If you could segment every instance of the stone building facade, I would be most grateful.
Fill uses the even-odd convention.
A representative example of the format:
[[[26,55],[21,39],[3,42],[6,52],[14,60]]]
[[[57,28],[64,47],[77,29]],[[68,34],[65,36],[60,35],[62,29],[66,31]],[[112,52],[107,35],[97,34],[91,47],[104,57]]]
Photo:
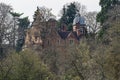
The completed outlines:
[[[58,49],[56,48],[60,49],[66,47],[70,45],[77,44],[79,44],[80,39],[84,36],[86,35],[85,21],[84,18],[83,18],[79,15],[77,14],[75,18],[74,17],[73,26],[73,30],[71,31],[67,31],[67,26],[65,25],[61,26],[61,28],[59,29],[57,29],[57,21],[54,19],[49,19],[48,21],[44,22],[34,21],[31,28],[27,31],[26,36],[25,43],[25,47],[32,47],[36,48],[35,47],[39,48],[41,47],[42,49],[49,48],[54,48]]]

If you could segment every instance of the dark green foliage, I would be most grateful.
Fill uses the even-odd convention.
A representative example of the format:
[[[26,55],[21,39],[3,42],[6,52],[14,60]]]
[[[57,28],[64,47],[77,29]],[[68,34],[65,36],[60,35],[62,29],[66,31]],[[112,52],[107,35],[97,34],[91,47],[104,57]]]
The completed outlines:
[[[18,52],[22,50],[22,47],[24,43],[25,39],[25,30],[29,28],[28,27],[30,23],[29,19],[27,18],[29,17],[19,18],[24,14],[22,13],[11,12],[9,13],[13,16],[14,20],[14,21],[18,21],[18,24],[17,25],[19,26],[17,30],[18,34],[17,38],[18,37],[17,43],[15,47],[16,47],[16,51]]]
[[[68,5],[67,6],[65,5],[62,10],[62,17],[60,19],[60,23],[64,23],[64,24],[68,25],[73,23],[73,18],[74,20],[75,15],[79,10],[78,11],[77,6],[75,2],[73,2]],[[70,28],[70,30],[71,30],[71,29]]]
[[[72,23],[71,22],[68,26],[68,31],[72,31],[73,27]]]
[[[17,42],[16,50],[17,52],[21,51],[25,41],[25,36],[27,28],[28,29],[30,22],[28,18],[29,17],[23,17],[25,18],[21,18],[18,20],[19,22],[18,26],[19,25],[18,31],[19,35]]]
[[[119,29],[120,22],[120,18],[118,18],[118,20],[112,22],[112,24],[111,24],[109,29],[107,29],[106,34],[104,34],[102,42],[103,42],[102,46],[103,45],[107,43],[107,49],[105,51],[107,55],[106,60],[106,65],[104,65],[105,67],[104,68],[106,69],[104,69],[106,72],[106,78],[115,80],[119,80],[120,78],[119,74],[120,75],[119,71],[120,73],[120,67],[117,66],[120,66],[120,48],[119,50],[120,46],[119,44],[120,38],[120,27]]]
[[[76,13],[78,12],[76,11],[78,11],[76,6],[75,3],[76,2],[72,3],[69,3],[71,4],[66,7],[68,7],[66,13],[67,20],[67,24],[68,24],[72,23]]]
[[[65,6],[63,8],[62,18],[61,16],[60,22],[63,23],[67,24],[67,20],[66,13],[67,12]]]
[[[98,13],[97,17],[97,21],[101,23],[102,27],[103,26],[99,32],[98,36],[100,37],[98,38],[102,38],[103,36],[106,32],[106,31],[109,27],[108,23],[106,26],[106,23],[109,18],[110,17],[111,17],[113,13],[111,15],[109,12],[110,10],[114,10],[114,7],[118,6],[119,4],[120,6],[120,1],[118,0],[100,0],[99,6],[100,4],[101,7],[101,11]],[[114,14],[114,16],[115,16],[115,15]]]
[[[25,41],[25,38],[17,40],[16,51],[19,52],[21,51]]]
[[[24,14],[22,13],[10,12],[10,14],[14,17],[19,17]]]
[[[105,30],[102,28],[98,33],[98,38],[101,38],[102,40],[104,33],[105,35]]]
[[[106,13],[107,13],[109,9],[110,9],[116,5],[119,5],[119,0],[100,0],[99,6],[100,5],[101,6],[101,10],[98,14],[97,17],[97,21],[101,23],[102,25],[104,22],[108,17]]]
[[[19,21],[19,26],[25,29],[28,29],[28,27],[30,23],[29,19],[27,18],[29,17],[23,17],[25,18],[21,18],[17,21]]]

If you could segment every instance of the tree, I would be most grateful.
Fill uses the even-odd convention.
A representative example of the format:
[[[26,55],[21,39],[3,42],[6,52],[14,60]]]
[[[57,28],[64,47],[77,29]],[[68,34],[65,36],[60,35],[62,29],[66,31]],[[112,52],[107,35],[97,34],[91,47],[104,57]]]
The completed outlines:
[[[33,52],[33,51],[26,50],[19,53],[20,54],[16,53],[12,53],[8,55],[7,56],[7,57],[2,60],[0,60],[0,79],[3,80],[54,80],[53,75],[49,70],[46,65],[42,62],[41,61],[39,55]]]
[[[119,29],[120,21],[120,12],[119,8],[120,10],[120,5],[118,5],[108,10],[109,11],[105,14],[109,16],[107,20],[103,23],[103,25],[107,25],[109,26],[106,30],[104,34],[102,35],[102,39],[100,39],[99,43],[101,44],[96,51],[96,55],[98,56],[95,56],[97,62],[102,68],[101,70],[103,75],[102,79],[105,80],[111,79],[114,80],[119,80],[120,78],[118,75],[120,75],[119,70],[120,72],[120,68],[118,67],[120,64],[120,58],[119,60],[120,54],[119,54],[120,52],[119,47],[120,47],[119,43],[120,39],[119,32],[120,34],[120,27]],[[101,50],[100,48],[101,46]]]
[[[101,10],[97,15],[97,21],[101,23],[102,26],[101,31],[100,29],[98,36],[99,34],[99,38],[102,38],[105,33],[106,33],[106,29],[108,29],[110,27],[107,23],[106,25],[106,20],[107,22],[110,16],[108,15],[109,11],[115,7],[120,5],[120,1],[118,0],[100,0],[99,6],[100,5],[101,6]]]
[[[93,66],[93,60],[91,58],[89,47],[86,42],[87,41],[81,41],[80,45],[76,46],[74,46],[74,49],[72,46],[73,50],[72,48],[70,52],[72,57],[71,62],[71,66],[76,75],[79,76],[80,80],[86,80],[91,79],[89,80],[95,79],[93,76],[93,79],[91,75],[92,71],[92,67],[91,69],[90,66]],[[93,73],[92,75],[94,75]]]
[[[73,20],[75,16],[76,13],[80,13],[82,16],[85,11],[85,6],[80,4],[81,3],[75,2],[74,2],[64,5],[62,10],[61,13],[60,23],[62,24],[63,23],[67,25],[69,30],[73,29],[71,28],[72,26]],[[68,27],[68,25],[69,25],[69,26]]]
[[[37,9],[34,14],[34,21],[38,21],[39,19],[40,22],[44,22],[50,19],[51,18],[55,18],[55,16],[51,13],[51,9],[44,7],[37,7]]]
[[[12,17],[9,12],[12,10],[11,6],[7,5],[3,3],[0,3],[0,53],[2,53],[6,50],[4,50],[5,48],[8,49],[8,46],[12,46],[14,42],[13,41],[13,36],[14,38],[13,33],[13,28],[14,22]]]
[[[49,67],[51,71],[52,72],[56,74],[57,76],[59,73],[58,64],[59,64],[58,60],[59,58],[57,50],[52,50],[50,47],[49,49],[45,49],[41,55],[39,56],[41,56],[41,60],[46,63]]]
[[[13,17],[14,24],[13,25],[13,48],[15,49],[16,48],[16,44],[18,39],[18,30],[17,32],[18,28],[18,22],[19,18],[22,14],[14,12],[10,12],[10,13]]]
[[[98,14],[97,17],[97,21],[98,21],[102,24],[103,24],[105,20],[106,20],[108,16],[106,14],[110,8],[114,7],[115,5],[119,5],[120,3],[120,1],[118,0],[100,0],[99,6],[100,5],[101,6],[101,10]]]
[[[24,43],[25,37],[25,30],[27,30],[30,23],[29,19],[28,18],[28,17],[21,18],[21,16],[24,14],[22,13],[11,12],[9,13],[13,16],[14,24],[14,49],[15,47],[16,51],[18,51],[18,52],[22,50],[22,47]],[[16,37],[15,33],[16,34],[16,30],[18,34]],[[19,27],[15,28],[17,26],[16,25]],[[16,39],[17,36],[17,41]],[[15,23],[15,21],[16,21],[16,22]],[[17,23],[17,24],[16,24],[16,23]]]
[[[101,28],[101,27],[100,23],[96,21],[97,12],[88,12],[87,14],[86,12],[85,18],[88,31],[88,32],[91,36],[89,37],[95,38],[95,37],[97,33]]]
[[[23,43],[19,44],[21,40],[20,41],[20,37],[24,38],[25,37],[25,28],[26,30],[29,24],[29,21],[27,17],[22,19],[22,18],[19,17],[24,13],[19,13],[13,12],[11,6],[7,5],[3,3],[1,3],[0,6],[0,16],[1,14],[0,19],[0,51],[1,55],[4,51],[4,53],[7,53],[8,50],[11,49],[15,50],[17,46],[17,50],[18,48],[18,44],[19,45],[21,46],[19,50],[21,50],[22,46],[24,42],[23,38],[22,40],[22,42]],[[24,30],[21,30],[22,27],[25,27]],[[22,34],[20,34],[21,32]],[[23,33],[24,35],[22,35]]]
[[[17,25],[19,25],[18,30],[18,38],[17,42],[16,51],[19,51],[17,52],[21,51],[25,41],[26,31],[28,29],[30,22],[28,18],[29,17],[25,17],[23,18],[19,18],[19,21],[18,19],[19,24]]]

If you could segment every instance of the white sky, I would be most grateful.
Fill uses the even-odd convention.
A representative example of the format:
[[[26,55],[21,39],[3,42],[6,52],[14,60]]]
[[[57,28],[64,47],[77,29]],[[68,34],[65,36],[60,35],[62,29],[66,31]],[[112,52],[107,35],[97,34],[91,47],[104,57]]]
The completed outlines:
[[[72,1],[77,1],[81,3],[81,4],[86,6],[87,7],[87,11],[100,11],[99,0],[0,0],[0,2],[7,3],[5,4],[11,5],[15,12],[25,13],[24,14],[24,16],[29,16],[29,19],[32,21],[34,13],[35,9],[36,11],[37,6],[41,6],[40,7],[44,6],[48,8],[52,8],[52,13],[56,16],[58,17],[59,14],[61,9],[62,9],[63,5],[67,3],[74,2]]]

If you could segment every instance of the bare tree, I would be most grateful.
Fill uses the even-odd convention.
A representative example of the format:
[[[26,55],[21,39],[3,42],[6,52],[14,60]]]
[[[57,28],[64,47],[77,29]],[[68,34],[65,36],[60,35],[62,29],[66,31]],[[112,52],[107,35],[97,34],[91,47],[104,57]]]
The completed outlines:
[[[88,14],[87,12],[85,16],[86,22],[86,24],[88,28],[88,32],[94,34],[95,35],[101,28],[100,22],[99,24],[96,20],[97,12],[88,12]]]
[[[16,40],[14,39],[17,39],[16,34],[17,36],[16,30],[17,32],[17,26],[15,18],[14,20],[11,14],[9,13],[12,9],[11,6],[7,5],[3,3],[0,3],[0,53],[1,53],[5,52],[3,50],[3,48],[9,49],[6,47],[13,46],[14,45]]]
[[[34,16],[34,21],[38,20],[42,22],[44,22],[50,19],[51,18],[55,18],[55,17],[51,12],[52,9],[51,9],[44,7],[37,7],[37,11],[36,9]]]
[[[81,4],[82,3],[76,2],[75,1],[76,8],[77,6],[78,12],[79,12],[81,16],[85,16],[85,15],[87,11],[86,10],[86,6]]]

